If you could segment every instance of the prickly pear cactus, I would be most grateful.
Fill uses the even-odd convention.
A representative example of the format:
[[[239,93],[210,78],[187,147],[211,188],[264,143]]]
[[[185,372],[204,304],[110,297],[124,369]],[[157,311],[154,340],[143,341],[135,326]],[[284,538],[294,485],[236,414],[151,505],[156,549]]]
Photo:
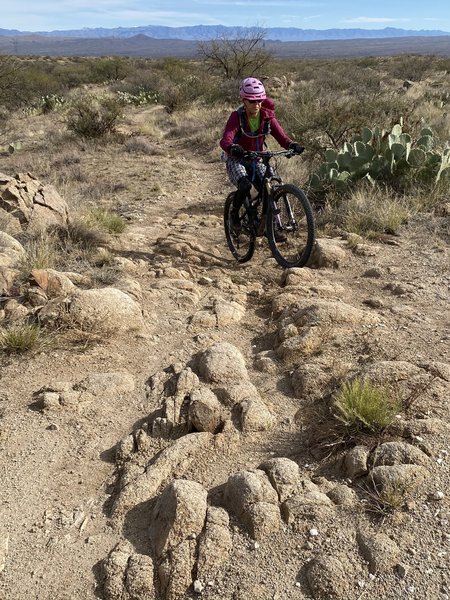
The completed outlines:
[[[356,181],[365,179],[373,183],[401,184],[406,176],[411,175],[422,183],[437,184],[444,177],[450,177],[450,147],[441,152],[435,149],[435,142],[432,130],[428,128],[423,128],[418,139],[414,142],[409,134],[403,131],[403,122],[394,125],[389,133],[377,127],[373,129],[366,127],[349,142],[345,142],[341,150],[327,149],[324,155],[324,161],[310,178],[309,185],[313,192],[344,191]]]

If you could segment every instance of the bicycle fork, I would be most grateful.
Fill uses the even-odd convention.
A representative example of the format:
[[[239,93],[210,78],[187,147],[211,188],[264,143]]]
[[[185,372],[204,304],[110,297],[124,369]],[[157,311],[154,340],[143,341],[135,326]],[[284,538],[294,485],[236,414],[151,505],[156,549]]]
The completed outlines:
[[[274,222],[275,226],[281,229],[288,231],[294,231],[297,229],[297,225],[294,214],[291,207],[289,200],[286,196],[279,198],[278,202],[283,201],[285,206],[288,218],[288,221],[285,227],[283,227],[280,216],[280,209],[272,194],[271,193],[270,198],[272,207],[272,211],[274,215]]]

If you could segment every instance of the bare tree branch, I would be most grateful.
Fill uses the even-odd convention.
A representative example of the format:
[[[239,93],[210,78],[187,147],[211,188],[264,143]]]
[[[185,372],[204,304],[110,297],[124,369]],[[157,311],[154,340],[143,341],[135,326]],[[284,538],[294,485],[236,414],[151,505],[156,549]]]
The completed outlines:
[[[223,73],[227,79],[240,79],[245,76],[251,76],[270,61],[272,57],[270,53],[265,49],[264,42],[266,34],[265,30],[259,28],[251,29],[238,28],[233,35],[225,37],[223,35],[208,41],[202,41],[197,44],[197,48],[199,56],[204,59],[211,71],[218,71]]]

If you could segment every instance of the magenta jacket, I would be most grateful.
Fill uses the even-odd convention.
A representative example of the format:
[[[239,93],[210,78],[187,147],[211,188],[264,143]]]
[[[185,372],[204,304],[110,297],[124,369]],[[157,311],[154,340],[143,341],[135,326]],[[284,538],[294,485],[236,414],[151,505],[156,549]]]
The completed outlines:
[[[239,115],[237,110],[232,112],[226,124],[224,132],[220,142],[220,147],[228,154],[232,144],[237,143],[248,151],[264,149],[264,141],[266,136],[263,132],[268,129],[264,122],[268,121],[269,127],[269,132],[283,148],[288,149],[289,145],[292,141],[286,134],[275,116],[274,105],[270,99],[266,99],[261,106],[261,122],[257,137],[253,133],[251,138],[242,133],[236,141],[237,134],[241,128]],[[245,127],[246,132],[250,130],[246,115],[244,115]]]

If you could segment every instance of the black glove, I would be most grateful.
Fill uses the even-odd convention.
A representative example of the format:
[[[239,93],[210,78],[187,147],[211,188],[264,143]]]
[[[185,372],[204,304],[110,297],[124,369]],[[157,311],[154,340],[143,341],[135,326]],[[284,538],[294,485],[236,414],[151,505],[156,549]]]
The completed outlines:
[[[243,147],[238,144],[233,144],[230,148],[230,155],[235,158],[240,159],[241,159],[245,156],[245,151]]]
[[[299,144],[295,142],[291,142],[289,145],[289,150],[291,150],[296,154],[301,154],[305,149],[304,147]]]

